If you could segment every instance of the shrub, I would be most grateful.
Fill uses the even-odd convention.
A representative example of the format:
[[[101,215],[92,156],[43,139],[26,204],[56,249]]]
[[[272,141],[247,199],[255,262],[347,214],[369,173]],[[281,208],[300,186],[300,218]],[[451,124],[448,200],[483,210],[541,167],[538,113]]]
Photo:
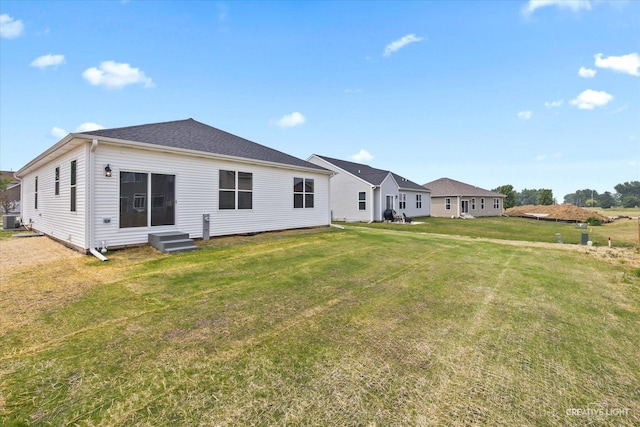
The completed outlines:
[[[593,226],[601,226],[602,224],[602,220],[596,217],[588,217],[585,222],[590,225]]]

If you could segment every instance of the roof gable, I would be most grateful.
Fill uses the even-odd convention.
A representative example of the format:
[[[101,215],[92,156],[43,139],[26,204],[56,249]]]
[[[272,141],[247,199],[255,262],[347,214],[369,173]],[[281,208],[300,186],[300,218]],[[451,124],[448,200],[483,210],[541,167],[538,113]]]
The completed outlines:
[[[84,135],[109,138],[188,150],[267,162],[321,170],[326,170],[319,166],[279,151],[237,136],[197,121],[190,119],[133,126],[92,131],[81,133]]]
[[[424,184],[424,187],[431,189],[432,197],[453,196],[474,196],[497,197],[504,197],[504,195],[499,193],[487,190],[448,178],[443,178]]]
[[[380,186],[387,177],[387,176],[391,175],[401,189],[402,188],[427,192],[429,190],[418,184],[390,171],[379,169],[363,164],[356,163],[319,155],[316,154],[315,156],[326,161],[327,162],[367,182],[372,185]]]

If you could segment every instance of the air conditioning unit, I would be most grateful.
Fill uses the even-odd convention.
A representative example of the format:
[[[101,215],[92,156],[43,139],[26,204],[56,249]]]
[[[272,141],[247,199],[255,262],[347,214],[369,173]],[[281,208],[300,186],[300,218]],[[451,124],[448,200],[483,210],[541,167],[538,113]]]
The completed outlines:
[[[12,230],[16,228],[16,216],[7,215],[3,215],[3,230]]]

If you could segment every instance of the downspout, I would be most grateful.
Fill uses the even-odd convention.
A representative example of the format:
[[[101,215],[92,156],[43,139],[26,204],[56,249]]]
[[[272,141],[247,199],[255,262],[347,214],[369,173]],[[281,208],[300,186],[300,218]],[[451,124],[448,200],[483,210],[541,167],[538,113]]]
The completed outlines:
[[[98,139],[93,139],[90,151],[89,168],[89,174],[88,185],[90,194],[89,198],[88,217],[89,243],[89,249],[90,253],[103,262],[109,260],[94,247],[94,225],[95,217],[94,219],[95,193],[95,154],[98,144]]]
[[[459,219],[460,215],[460,207],[461,209],[460,205],[461,201],[460,196],[457,196],[457,216]]]
[[[371,202],[370,204],[371,210],[370,221],[367,223],[371,223],[375,221],[375,199],[374,201],[375,186],[371,186],[370,197]]]

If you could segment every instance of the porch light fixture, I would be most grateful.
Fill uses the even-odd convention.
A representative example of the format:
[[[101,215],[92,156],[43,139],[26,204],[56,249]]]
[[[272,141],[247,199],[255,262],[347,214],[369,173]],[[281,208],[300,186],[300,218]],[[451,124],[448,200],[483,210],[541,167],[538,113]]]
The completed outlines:
[[[112,175],[112,171],[109,164],[108,163],[104,169],[105,177],[111,177]]]

